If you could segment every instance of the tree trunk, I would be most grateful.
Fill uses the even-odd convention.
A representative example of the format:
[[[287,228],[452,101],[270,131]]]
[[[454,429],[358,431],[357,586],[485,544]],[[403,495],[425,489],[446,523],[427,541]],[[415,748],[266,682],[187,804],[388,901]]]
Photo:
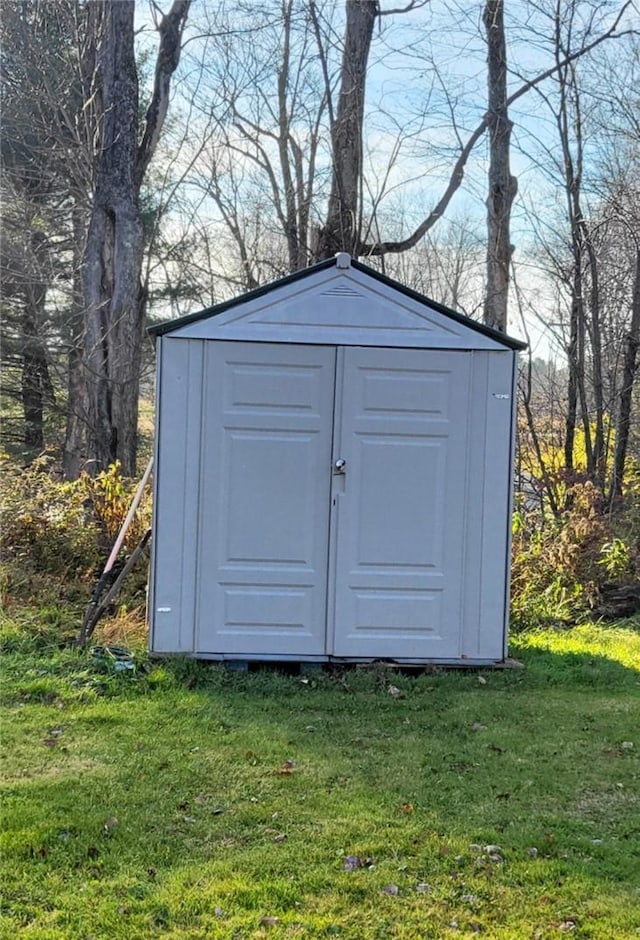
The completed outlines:
[[[34,264],[31,276],[27,279],[21,323],[23,338],[21,392],[24,420],[24,444],[29,456],[35,456],[44,449],[44,404],[46,399],[52,400],[53,392],[42,335],[46,294],[46,285],[45,276],[47,249],[47,239],[43,233],[36,230],[29,234],[30,251]]]
[[[92,105],[101,136],[96,164],[93,200],[82,267],[82,282],[85,316],[84,363],[88,394],[88,469],[96,473],[118,459],[126,476],[136,474],[138,404],[144,311],[141,277],[144,243],[139,194],[144,175],[154,152],[167,111],[170,78],[179,61],[180,44],[190,0],[175,0],[159,27],[161,38],[156,67],[154,90],[140,146],[138,84],[134,48],[134,0],[91,0],[88,7],[90,38],[87,55],[95,61],[95,87]]]
[[[341,69],[340,88],[337,111],[331,134],[332,150],[332,181],[326,221],[319,238],[316,260],[331,257],[337,252],[344,251],[357,256],[360,245],[360,191],[362,168],[364,106],[366,71],[374,23],[379,11],[378,0],[347,0],[345,42]]]
[[[63,472],[66,479],[77,479],[86,462],[87,434],[88,423],[87,414],[87,389],[85,380],[83,350],[83,303],[81,265],[84,249],[84,240],[86,231],[85,212],[82,208],[75,207],[72,211],[73,257],[73,286],[72,309],[66,328],[67,332],[66,340],[68,344],[68,376],[67,380],[68,398],[64,446],[63,451]]]
[[[94,472],[119,459],[126,476],[135,474],[139,380],[143,323],[139,316],[140,281],[143,247],[143,229],[135,179],[138,141],[138,85],[134,49],[134,0],[106,1],[89,5],[96,46],[96,60],[100,97],[101,145],[97,165],[93,206],[86,243],[82,276],[86,323],[85,336],[85,355],[89,393],[89,458]]]
[[[631,316],[625,347],[622,383],[616,429],[616,440],[614,456],[614,464],[610,488],[610,499],[612,503],[622,496],[624,474],[628,444],[631,416],[633,390],[637,367],[637,357],[640,346],[640,249],[636,255],[636,266]]]
[[[488,56],[488,102],[487,123],[490,141],[489,182],[489,193],[487,201],[487,278],[484,311],[484,323],[505,333],[507,326],[507,318],[510,262],[513,250],[510,239],[510,219],[511,209],[517,190],[517,182],[510,172],[510,138],[513,125],[508,116],[507,99],[507,67],[503,12],[503,0],[487,0],[483,18],[487,36]]]

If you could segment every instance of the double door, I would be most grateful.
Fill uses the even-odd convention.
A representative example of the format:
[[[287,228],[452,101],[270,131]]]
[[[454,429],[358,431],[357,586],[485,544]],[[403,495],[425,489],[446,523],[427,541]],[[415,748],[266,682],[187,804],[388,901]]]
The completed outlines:
[[[464,352],[379,348],[216,342],[207,344],[204,367],[205,376],[196,609],[196,654],[277,657],[456,658],[460,651],[470,357]]]

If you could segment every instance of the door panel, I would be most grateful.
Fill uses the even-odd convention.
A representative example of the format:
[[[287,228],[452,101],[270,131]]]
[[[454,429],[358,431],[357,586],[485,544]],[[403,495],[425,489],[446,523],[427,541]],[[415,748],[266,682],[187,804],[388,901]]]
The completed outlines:
[[[334,456],[346,460],[346,473],[334,477],[333,517],[335,528],[335,616],[333,655],[411,658],[454,658],[460,653],[464,506],[466,471],[467,408],[470,357],[462,353],[348,347],[345,351]]]
[[[197,622],[197,651],[241,655],[324,655],[326,642],[326,577],[329,516],[331,444],[335,370],[335,348],[328,347],[219,342],[207,344],[203,436],[203,490],[201,495],[199,596]]]

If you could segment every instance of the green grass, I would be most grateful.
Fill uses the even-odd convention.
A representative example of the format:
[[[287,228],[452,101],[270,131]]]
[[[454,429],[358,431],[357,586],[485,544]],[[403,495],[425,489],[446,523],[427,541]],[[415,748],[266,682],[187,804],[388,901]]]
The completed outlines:
[[[99,672],[86,654],[21,645],[17,629],[6,631],[2,691],[4,765],[2,857],[4,888],[0,936],[47,940],[296,937],[387,938],[552,938],[564,936],[610,940],[640,936],[640,633],[637,629],[585,627],[562,633],[533,633],[514,638],[512,653],[525,663],[524,671],[439,672],[408,676],[377,667],[299,677],[268,670],[232,675],[219,666],[178,661],[155,664],[131,677]],[[349,871],[349,855],[363,860],[361,867]]]

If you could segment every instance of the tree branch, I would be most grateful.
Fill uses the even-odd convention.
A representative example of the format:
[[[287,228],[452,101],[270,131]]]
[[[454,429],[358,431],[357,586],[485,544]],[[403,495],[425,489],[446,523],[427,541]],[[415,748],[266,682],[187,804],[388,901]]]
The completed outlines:
[[[149,164],[155,152],[167,113],[171,78],[177,67],[180,59],[182,37],[188,14],[191,0],[174,0],[170,10],[162,19],[159,26],[160,42],[157,58],[153,94],[147,113],[144,135],[138,149],[136,172],[136,182],[140,185]]]
[[[475,146],[484,135],[489,125],[489,115],[485,114],[480,123],[471,134],[456,161],[448,183],[442,196],[434,208],[422,223],[407,238],[396,241],[384,241],[360,245],[358,251],[360,256],[376,256],[386,253],[400,253],[414,247],[434,225],[443,214],[462,183],[467,162]],[[617,32],[618,26],[625,13],[632,5],[632,0],[627,0],[609,29],[590,43],[564,58],[543,72],[522,84],[505,102],[508,107],[556,73],[577,59],[587,54],[603,42],[611,38],[617,38],[631,34],[633,30]]]

